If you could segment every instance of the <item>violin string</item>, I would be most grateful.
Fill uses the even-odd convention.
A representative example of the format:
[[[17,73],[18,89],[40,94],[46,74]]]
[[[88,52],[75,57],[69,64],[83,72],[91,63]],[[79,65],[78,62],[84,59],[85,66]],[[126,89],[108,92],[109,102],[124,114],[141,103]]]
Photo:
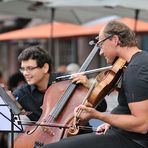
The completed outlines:
[[[91,94],[96,84],[96,81],[93,81],[92,85],[91,83],[91,86],[88,91],[82,103],[84,105],[85,105],[89,102],[86,101],[89,101],[90,94]],[[79,109],[76,115],[76,118],[80,118],[79,117],[83,110],[81,109]]]

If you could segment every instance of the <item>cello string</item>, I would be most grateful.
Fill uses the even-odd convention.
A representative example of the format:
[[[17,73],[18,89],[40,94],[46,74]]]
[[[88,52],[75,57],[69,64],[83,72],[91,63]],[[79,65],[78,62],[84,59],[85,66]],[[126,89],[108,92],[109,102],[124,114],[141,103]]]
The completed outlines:
[[[64,94],[59,100],[56,105],[53,109],[50,115],[51,115],[56,119],[57,116],[59,115],[63,108],[63,105],[64,107],[69,99],[69,97],[73,89],[74,86],[75,88],[75,84],[71,83],[68,87],[64,93]]]
[[[49,114],[51,115],[47,116],[49,117],[45,119],[47,119],[46,122],[46,123],[50,123],[53,122],[56,116],[57,112],[59,113],[60,111],[60,107],[62,104],[62,107],[65,102],[65,98],[68,97],[69,94],[71,90],[68,89],[65,94],[65,96],[64,94],[58,103],[51,112],[53,112]],[[46,139],[46,134],[42,135],[42,138],[38,138],[40,139],[40,141],[44,141],[45,137]]]
[[[53,110],[52,114],[51,115],[56,118],[60,112],[60,110],[63,108],[60,108],[64,106],[60,104],[64,104],[68,101],[69,97],[69,95],[71,95],[74,90],[76,86],[76,84],[72,84],[72,82],[67,89],[66,91],[66,93],[68,89],[68,93],[66,95],[68,94],[68,99],[66,99],[64,98],[66,97],[62,97],[65,99],[61,99],[58,101],[59,105],[57,103],[57,107],[59,108]],[[94,56],[95,56],[99,49],[98,45],[96,43],[93,49],[88,56],[79,70],[79,72],[85,71],[92,60]],[[63,103],[61,103],[59,102],[62,101],[61,102]]]
[[[65,92],[64,96],[59,100],[55,108],[55,110],[54,110],[52,115],[56,118],[57,114],[61,111],[61,106],[63,106],[65,102],[65,100],[68,101],[64,98],[67,98],[71,92],[71,90],[67,89],[67,92]],[[100,68],[99,72],[100,71],[104,71],[108,70],[112,68],[112,66],[109,66],[107,67]],[[69,92],[68,93],[68,91],[69,91]],[[67,94],[66,95],[66,93],[67,93]],[[86,97],[86,99],[87,99],[87,98]]]
[[[70,93],[70,91],[68,88],[67,90],[60,100],[59,100],[57,104],[52,111],[52,113],[50,115],[54,117],[55,119],[56,115],[57,114],[59,113],[61,108],[59,107],[62,106],[63,106],[65,102],[65,97],[66,99],[69,95]],[[94,87],[96,83],[95,81],[94,81],[89,90],[85,98],[84,99],[82,104],[86,104],[85,103],[87,100]],[[78,118],[80,114],[81,114],[82,110],[79,110],[77,116]],[[50,119],[46,121],[48,121],[51,119],[49,118]]]
[[[48,123],[51,119],[51,117],[54,119],[56,119],[56,117],[60,112],[61,106],[63,106],[65,102],[66,99],[64,98],[67,98],[69,95],[71,91],[71,88],[70,91],[67,87],[67,89],[64,93],[64,94],[58,101],[56,105],[55,107],[54,105],[54,107],[47,118],[46,122],[47,121]],[[71,82],[71,84],[72,84],[72,83]],[[70,87],[70,86],[69,85],[69,87]]]
[[[70,98],[68,97],[72,89],[68,90],[70,89],[67,89],[63,96],[61,98],[58,102],[56,106],[53,108],[51,112],[47,118],[46,123],[48,124],[52,122],[56,119],[57,114],[59,114],[61,109],[60,106],[64,106],[63,105],[65,102],[65,98]],[[46,134],[42,135],[42,137],[40,139],[40,141],[44,141],[45,138],[46,140]]]

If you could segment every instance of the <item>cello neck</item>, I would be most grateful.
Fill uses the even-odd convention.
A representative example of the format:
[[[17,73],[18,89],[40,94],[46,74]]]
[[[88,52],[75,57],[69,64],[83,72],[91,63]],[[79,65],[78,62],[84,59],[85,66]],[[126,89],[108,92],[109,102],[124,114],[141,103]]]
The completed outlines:
[[[64,94],[59,100],[56,105],[52,110],[50,113],[50,117],[51,116],[55,119],[57,118],[67,103],[70,98],[71,95],[75,89],[77,85],[75,83],[71,83],[66,90]],[[93,49],[90,53],[88,57],[86,59],[82,65],[79,70],[79,72],[84,72],[86,70],[93,59],[96,53],[98,52],[99,48],[97,45],[96,43]]]

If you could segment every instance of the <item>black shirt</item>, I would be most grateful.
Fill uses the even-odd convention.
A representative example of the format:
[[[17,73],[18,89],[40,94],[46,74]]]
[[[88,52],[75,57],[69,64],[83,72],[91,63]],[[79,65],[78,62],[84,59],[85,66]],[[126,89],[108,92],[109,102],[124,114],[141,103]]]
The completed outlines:
[[[142,101],[148,99],[148,53],[144,51],[140,52],[139,52],[134,55],[128,65],[128,66],[123,75],[123,77],[121,89],[119,93],[118,99],[119,105],[111,112],[114,114],[131,114],[130,110],[128,106],[128,103]],[[126,131],[115,127],[112,128],[114,129],[122,134],[127,137],[138,142],[138,143],[142,143],[146,148],[148,145],[148,132],[147,134],[143,134]]]
[[[41,105],[42,107],[43,101],[43,100],[45,92],[43,92],[39,91],[35,85],[31,85],[25,84],[25,85],[18,87],[13,93],[13,94],[16,98],[23,108],[24,109],[27,111],[32,112],[29,116],[28,114],[29,119],[32,121],[38,121],[38,119],[39,119],[42,112]],[[50,75],[50,80],[49,78],[48,86],[49,86],[55,81],[57,76],[61,76],[63,74],[58,73],[54,73]]]

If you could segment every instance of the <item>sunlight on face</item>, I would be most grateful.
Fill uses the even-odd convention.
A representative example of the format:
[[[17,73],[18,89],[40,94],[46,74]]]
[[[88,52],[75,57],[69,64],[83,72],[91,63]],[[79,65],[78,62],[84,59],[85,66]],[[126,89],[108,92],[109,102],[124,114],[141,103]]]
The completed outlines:
[[[44,76],[44,72],[43,69],[37,66],[36,60],[30,59],[26,61],[22,61],[20,70],[24,76],[27,82],[27,83],[31,85],[32,84],[36,85],[42,80]]]
[[[113,40],[114,36],[112,35],[105,36],[103,32],[103,31],[104,30],[100,31],[98,45],[100,48],[100,52],[99,54],[105,58],[107,63],[110,64],[112,64],[116,56],[116,52],[115,45]]]

